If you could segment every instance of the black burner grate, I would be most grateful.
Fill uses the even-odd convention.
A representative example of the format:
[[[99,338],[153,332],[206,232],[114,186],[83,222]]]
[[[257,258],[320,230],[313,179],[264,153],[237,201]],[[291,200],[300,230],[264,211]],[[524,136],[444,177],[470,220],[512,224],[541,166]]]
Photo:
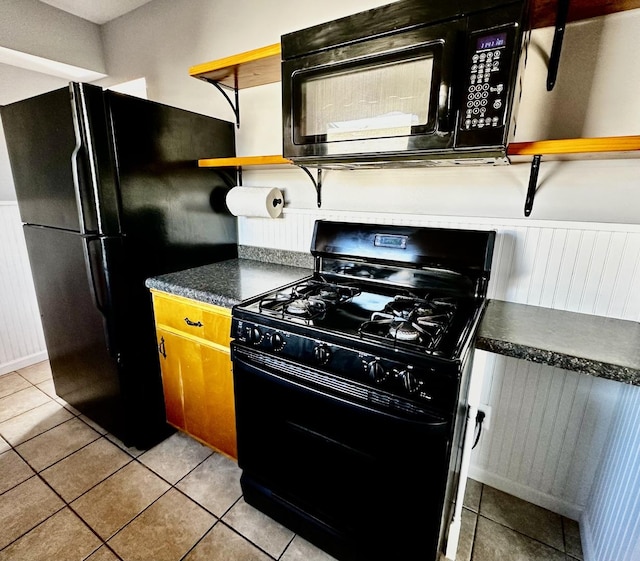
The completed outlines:
[[[397,344],[414,345],[422,347],[428,350],[436,350],[439,343],[450,324],[453,318],[456,308],[455,298],[435,297],[416,298],[403,296],[397,296],[386,305],[383,310],[372,313],[371,318],[360,326],[359,335],[363,338],[381,339],[387,342],[390,340]]]
[[[313,279],[301,283],[288,290],[274,293],[261,299],[259,306],[260,311],[267,310],[278,313],[282,318],[291,319],[313,320],[324,316],[328,310],[335,308],[347,302],[359,294],[360,290],[356,287],[346,285],[314,280]]]

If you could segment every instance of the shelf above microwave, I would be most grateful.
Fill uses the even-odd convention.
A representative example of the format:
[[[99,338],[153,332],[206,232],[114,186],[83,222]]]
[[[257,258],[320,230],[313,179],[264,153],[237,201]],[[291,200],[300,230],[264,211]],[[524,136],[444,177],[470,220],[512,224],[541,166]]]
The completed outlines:
[[[280,65],[281,61],[280,56],[280,43],[278,43],[194,66],[189,69],[190,76],[209,82],[217,82],[225,87],[243,89],[280,81],[281,77]]]
[[[640,8],[640,0],[609,0],[605,2],[598,0],[572,0],[569,6],[567,14],[567,22],[577,21],[633,9]],[[532,13],[531,18],[532,28],[537,28],[551,26],[555,26],[558,0],[533,0],[532,5]]]
[[[240,127],[240,110],[238,93],[240,89],[248,88],[271,83],[279,82],[281,78],[280,61],[281,45],[279,43],[193,66],[189,70],[190,76],[206,81],[218,89],[227,101],[234,112],[236,120],[236,126]],[[230,90],[234,96],[232,100],[225,90]]]

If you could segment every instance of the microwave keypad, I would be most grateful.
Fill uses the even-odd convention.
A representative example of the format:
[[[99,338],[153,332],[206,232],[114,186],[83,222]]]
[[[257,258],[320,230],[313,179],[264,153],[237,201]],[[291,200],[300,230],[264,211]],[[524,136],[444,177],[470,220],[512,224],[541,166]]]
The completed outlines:
[[[466,93],[466,105],[461,122],[461,129],[468,130],[499,127],[503,125],[503,121],[506,91],[504,83],[505,79],[504,65],[508,62],[503,60],[503,48],[494,49],[474,52],[471,59],[468,87]]]

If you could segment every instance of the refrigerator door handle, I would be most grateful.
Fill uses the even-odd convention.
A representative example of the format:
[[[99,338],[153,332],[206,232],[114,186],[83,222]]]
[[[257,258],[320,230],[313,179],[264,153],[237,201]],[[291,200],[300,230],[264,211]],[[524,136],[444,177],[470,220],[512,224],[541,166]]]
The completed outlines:
[[[80,233],[84,235],[91,231],[87,226],[87,218],[84,207],[85,203],[83,194],[87,193],[86,182],[86,164],[92,165],[89,161],[90,155],[87,149],[85,140],[86,136],[83,123],[87,119],[86,114],[86,106],[83,99],[82,93],[77,84],[71,82],[70,87],[70,92],[72,99],[72,108],[73,128],[75,136],[75,146],[71,156],[71,165],[74,191],[78,213]]]
[[[115,334],[112,302],[110,296],[112,288],[108,272],[110,268],[106,262],[105,244],[110,240],[101,237],[83,236],[83,248],[90,293],[95,307],[102,315],[105,328],[105,337],[107,349],[111,356],[117,357],[117,347]]]
[[[105,191],[110,192],[113,187],[112,182],[110,163],[104,112],[104,102],[101,89],[94,86],[90,88],[87,84],[71,83],[73,127],[75,138],[75,145],[71,158],[73,184],[80,225],[81,234],[99,233],[103,235],[118,233],[120,228],[111,224],[105,224],[107,209],[103,208],[102,199],[106,197]]]
[[[100,292],[96,283],[96,278],[94,272],[94,262],[95,252],[92,252],[91,247],[96,242],[100,242],[100,239],[96,237],[83,237],[83,248],[85,260],[86,270],[89,282],[90,293],[95,306],[104,316],[105,311],[105,307],[99,298]],[[102,252],[100,252],[100,257],[102,256]]]
[[[78,212],[80,233],[84,235],[87,233],[83,204],[81,194],[81,187],[80,170],[81,166],[80,162],[80,158],[83,153],[83,145],[78,123],[76,118],[74,116],[74,129],[76,137],[76,144],[71,156],[71,165],[74,190]]]

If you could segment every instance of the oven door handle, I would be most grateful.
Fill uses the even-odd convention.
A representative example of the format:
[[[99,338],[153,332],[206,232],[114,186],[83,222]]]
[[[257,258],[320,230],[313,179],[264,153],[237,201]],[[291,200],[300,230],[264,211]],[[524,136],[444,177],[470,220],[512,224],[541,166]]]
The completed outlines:
[[[424,411],[415,413],[386,410],[376,407],[372,404],[362,402],[348,395],[340,395],[335,391],[308,384],[285,375],[278,371],[273,370],[266,365],[257,365],[252,362],[242,358],[242,349],[237,347],[235,342],[231,342],[234,378],[242,375],[243,371],[265,380],[290,388],[294,387],[300,391],[313,393],[326,399],[339,400],[352,406],[376,415],[382,415],[391,420],[402,423],[410,423],[420,426],[433,434],[445,433],[449,431],[450,421],[434,412]]]

